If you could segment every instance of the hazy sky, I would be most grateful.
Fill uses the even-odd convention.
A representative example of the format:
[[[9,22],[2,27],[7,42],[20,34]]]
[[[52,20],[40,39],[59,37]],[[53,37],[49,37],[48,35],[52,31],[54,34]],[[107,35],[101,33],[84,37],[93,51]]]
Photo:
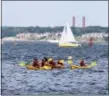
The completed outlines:
[[[76,18],[76,26],[82,26],[82,16],[85,16],[86,18],[86,24],[87,26],[91,25],[92,26],[97,25],[104,26],[108,26],[108,1],[3,1],[2,4],[2,25],[5,26],[60,26],[65,25],[66,21],[67,22],[71,25],[72,25],[72,16],[75,16]]]

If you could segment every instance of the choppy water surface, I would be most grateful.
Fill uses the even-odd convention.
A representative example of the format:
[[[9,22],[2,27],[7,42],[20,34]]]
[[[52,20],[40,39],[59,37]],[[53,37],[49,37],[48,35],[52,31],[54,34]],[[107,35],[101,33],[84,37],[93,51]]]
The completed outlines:
[[[78,94],[84,95],[89,94],[104,95],[108,94],[108,45],[106,44],[96,44],[91,48],[86,45],[88,44],[84,44],[83,43],[82,48],[60,48],[56,45],[58,44],[53,44],[41,42],[18,42],[16,45],[11,42],[5,42],[2,46],[2,94],[7,95],[19,95],[19,94],[23,95],[32,94],[30,95],[41,94],[71,94],[80,95]],[[67,69],[55,70],[40,70],[35,71],[31,70],[31,71],[19,66],[19,62],[22,61],[27,61],[31,62],[35,56],[36,57],[40,59],[41,59],[45,56],[50,57],[52,56],[56,61],[59,57],[60,58],[66,59],[69,55],[73,56],[74,62],[77,65],[79,61],[82,56],[87,61],[85,62],[90,62],[93,60],[97,60],[97,66],[93,68],[89,69],[81,69],[73,70],[69,69],[69,64],[68,66],[67,61],[65,65]]]

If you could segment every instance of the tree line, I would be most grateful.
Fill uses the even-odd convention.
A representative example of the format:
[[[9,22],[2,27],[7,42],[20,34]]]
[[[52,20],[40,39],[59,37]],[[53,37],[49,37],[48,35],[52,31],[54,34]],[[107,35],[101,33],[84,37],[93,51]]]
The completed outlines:
[[[28,33],[26,32],[33,33],[39,33],[52,32],[50,33],[54,32],[52,33],[62,32],[64,27],[64,26],[49,27],[38,27],[40,26],[32,27],[34,26],[26,27],[15,27],[11,26],[13,27],[9,26],[11,27],[5,26],[3,26],[2,29],[2,38],[5,37],[13,37],[20,33]],[[108,27],[94,26],[89,26],[84,28],[78,27],[71,27],[71,29],[73,32],[75,36],[79,36],[86,33],[97,32],[95,33],[103,32],[107,33],[108,31]]]

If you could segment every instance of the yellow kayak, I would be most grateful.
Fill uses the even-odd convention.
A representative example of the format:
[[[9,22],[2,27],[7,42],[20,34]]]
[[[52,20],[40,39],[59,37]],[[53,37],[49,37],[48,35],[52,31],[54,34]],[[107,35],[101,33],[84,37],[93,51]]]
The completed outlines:
[[[27,64],[27,66],[24,62],[20,64],[20,66],[24,66],[29,70],[49,70],[57,68],[55,69],[62,69],[66,67],[59,65],[58,65],[53,68],[51,66],[47,65],[39,68],[35,67],[30,64]],[[84,69],[91,68],[97,65],[97,63],[98,62],[94,61],[89,65],[85,66],[71,65],[71,69]]]
[[[90,68],[87,66],[83,66],[73,65],[72,64],[71,69],[75,69],[84,68]]]
[[[96,61],[93,61],[90,65],[82,66],[75,65],[71,65],[71,69],[84,69],[91,68],[97,65]]]
[[[29,70],[49,70],[53,68],[49,66],[45,66],[38,68],[31,65],[26,65],[26,68]]]
[[[53,68],[50,66],[45,66],[38,68],[31,65],[26,65],[26,68],[29,70],[47,70],[56,69],[54,68],[59,69],[63,69],[65,67],[63,66],[56,66]]]
[[[57,65],[53,68],[59,69],[63,69],[65,67],[61,65]]]

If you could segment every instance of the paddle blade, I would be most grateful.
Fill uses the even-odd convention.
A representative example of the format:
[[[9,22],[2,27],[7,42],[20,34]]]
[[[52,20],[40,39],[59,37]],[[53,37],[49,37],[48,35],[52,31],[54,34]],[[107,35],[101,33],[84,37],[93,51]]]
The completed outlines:
[[[96,66],[97,64],[96,60],[95,62],[94,60],[91,64],[91,66]]]
[[[91,63],[92,64],[88,66],[89,68],[94,67],[98,64],[96,63],[98,62],[94,61]]]
[[[22,63],[21,61],[19,65],[22,67],[26,65],[25,62],[22,61]]]

